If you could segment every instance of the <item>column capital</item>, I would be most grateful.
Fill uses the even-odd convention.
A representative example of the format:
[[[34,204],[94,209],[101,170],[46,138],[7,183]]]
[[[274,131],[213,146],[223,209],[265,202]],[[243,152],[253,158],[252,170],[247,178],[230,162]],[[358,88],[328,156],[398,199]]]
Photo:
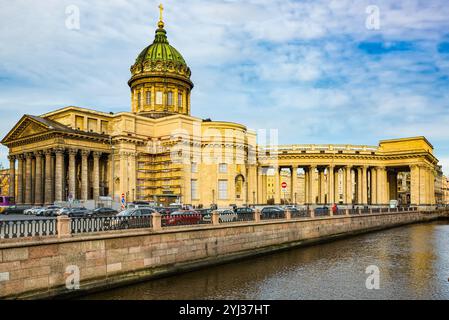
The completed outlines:
[[[78,153],[78,149],[73,148],[69,148],[68,151],[69,155],[76,155]]]
[[[84,157],[90,156],[89,155],[91,152],[88,150],[83,150],[85,149],[81,150],[81,155]]]
[[[53,149],[55,154],[63,154],[65,150],[65,149],[61,147],[58,147]]]
[[[98,158],[101,157],[102,153],[102,152],[95,151],[93,152],[92,153],[94,158]]]
[[[43,154],[46,156],[51,156],[53,152],[51,149],[47,149],[43,151]]]
[[[20,155],[16,155],[17,160],[21,160],[20,161],[24,160],[25,157],[24,154],[18,154]]]
[[[15,155],[8,155],[8,158],[10,162],[12,162],[16,160],[17,158],[17,156]]]
[[[27,159],[31,159],[34,155],[34,153],[32,152],[29,152],[25,153],[25,158]]]
[[[43,153],[41,150],[37,150],[39,151],[34,151],[34,155],[37,159],[38,158],[42,157]]]

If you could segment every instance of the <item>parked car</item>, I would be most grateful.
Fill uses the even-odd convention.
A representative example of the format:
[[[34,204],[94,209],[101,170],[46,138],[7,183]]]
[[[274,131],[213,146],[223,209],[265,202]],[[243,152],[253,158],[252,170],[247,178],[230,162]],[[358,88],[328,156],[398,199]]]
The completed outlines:
[[[105,221],[105,228],[114,230],[121,229],[125,229],[141,227],[150,227],[152,219],[152,214],[156,212],[156,210],[152,208],[140,208],[138,209],[134,208],[132,209],[127,209],[121,212],[116,215],[119,219],[109,220]]]
[[[261,217],[264,219],[276,218],[280,218],[285,217],[285,212],[282,208],[278,207],[266,207],[261,210]]]
[[[40,209],[36,211],[36,214],[40,216],[56,216],[56,211],[62,208],[59,206],[51,205]]]
[[[64,207],[59,209],[55,211],[56,216],[64,215],[67,215],[68,216],[71,209],[73,209],[68,207]]]
[[[210,209],[197,209],[196,211],[202,215],[203,217],[207,215],[210,215],[211,214],[213,210],[209,208]]]
[[[234,222],[238,220],[238,214],[235,212],[229,209],[217,209],[219,210],[215,210],[219,213],[219,221],[220,223],[225,222]],[[203,221],[207,221],[207,222],[211,221],[212,212],[203,217]]]
[[[91,211],[83,207],[76,207],[74,208],[70,208],[68,212],[68,216],[71,217],[83,217],[88,216]]]
[[[329,208],[326,206],[322,206],[324,207],[319,207],[315,208],[315,216],[325,216],[329,215]]]
[[[89,213],[90,216],[110,215],[115,215],[119,212],[111,208],[101,207],[102,208],[97,208]]]
[[[37,206],[27,209],[26,208],[23,212],[24,215],[35,215],[37,211],[42,210],[40,209],[44,209],[43,208],[39,206]]]
[[[162,225],[165,226],[188,225],[194,224],[198,224],[200,223],[202,219],[202,215],[198,212],[193,210],[185,210],[183,211],[176,211],[168,215],[163,215],[162,218]]]
[[[238,208],[237,208],[233,211],[237,214],[253,214],[255,210],[249,207],[240,207]]]

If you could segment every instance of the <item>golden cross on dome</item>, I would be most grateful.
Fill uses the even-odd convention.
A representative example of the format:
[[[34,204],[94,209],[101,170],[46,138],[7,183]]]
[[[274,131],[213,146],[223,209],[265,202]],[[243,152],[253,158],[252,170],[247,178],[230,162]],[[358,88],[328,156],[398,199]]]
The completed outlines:
[[[158,7],[160,11],[160,18],[158,23],[158,27],[161,28],[165,27],[164,26],[163,17],[163,12],[164,8],[162,4],[161,3]]]
[[[162,4],[161,3],[158,7],[160,10],[160,21],[163,21],[163,12],[164,8]]]

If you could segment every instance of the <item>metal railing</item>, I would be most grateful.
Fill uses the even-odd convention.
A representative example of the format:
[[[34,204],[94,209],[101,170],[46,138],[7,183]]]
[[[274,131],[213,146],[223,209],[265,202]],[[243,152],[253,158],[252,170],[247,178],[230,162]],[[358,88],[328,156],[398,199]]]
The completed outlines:
[[[36,237],[53,236],[57,235],[56,219],[34,219],[32,220],[0,220],[0,239],[24,238],[25,237]]]
[[[272,211],[268,212],[262,212],[261,215],[261,220],[281,219],[285,219],[286,217],[285,211]]]
[[[122,216],[93,217],[71,218],[71,233],[74,234],[88,233],[105,231],[129,229],[150,228],[152,227],[152,216],[151,215],[147,216],[128,216],[130,217]]]
[[[338,216],[342,215],[346,215],[346,209],[337,209],[336,212],[333,213],[333,215]]]
[[[302,209],[300,210],[294,210],[290,211],[291,213],[291,217],[292,219],[305,218],[309,218],[310,216],[310,211],[306,209]]]
[[[274,210],[256,211],[258,213],[253,213],[215,212],[202,214],[198,213],[192,213],[137,216],[102,216],[71,218],[65,217],[38,219],[4,220],[0,220],[0,239],[7,239],[33,237],[56,236],[61,237],[79,234],[92,233],[115,230],[150,228],[157,231],[174,226],[181,226],[209,224],[220,224],[236,222],[243,222],[298,219],[303,218],[310,218],[314,212],[314,217],[326,217],[330,216],[330,210],[326,207],[319,207],[314,209],[290,209],[279,211]],[[402,207],[394,208],[382,207],[372,208],[365,207],[361,208],[342,209],[338,208],[337,212],[333,213],[334,216],[375,214],[404,213],[417,211],[418,207]],[[66,224],[60,227],[59,223]],[[57,234],[59,229],[61,234]]]
[[[329,216],[330,214],[329,209],[325,208],[316,208],[315,207],[314,212],[315,217],[325,216]]]
[[[246,221],[254,221],[255,219],[255,213],[241,213],[237,214],[237,221],[243,222]]]

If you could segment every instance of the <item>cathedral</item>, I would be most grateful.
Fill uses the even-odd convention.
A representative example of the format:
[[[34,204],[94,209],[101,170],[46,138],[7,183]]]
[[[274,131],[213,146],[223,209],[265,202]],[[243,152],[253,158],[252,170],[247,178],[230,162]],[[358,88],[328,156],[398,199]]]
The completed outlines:
[[[408,204],[425,206],[435,204],[435,174],[438,161],[433,154],[433,147],[424,136],[380,141],[378,146],[354,145],[316,145],[308,144],[269,146],[258,146],[256,133],[242,124],[199,118],[191,115],[191,92],[195,86],[190,79],[191,71],[182,54],[169,43],[161,13],[152,44],[143,49],[131,67],[131,77],[128,82],[131,98],[130,112],[110,113],[73,106],[69,106],[40,115],[24,115],[1,142],[9,149],[11,183],[9,191],[18,204],[37,205],[57,203],[75,199],[81,201],[98,200],[102,197],[110,197],[117,201],[124,197],[127,202],[142,200],[165,205],[173,203],[208,207],[215,204],[221,207],[266,204],[270,199],[274,203],[330,204],[336,202],[345,204],[386,205],[393,199],[398,199],[398,176],[404,172],[410,175]]]

